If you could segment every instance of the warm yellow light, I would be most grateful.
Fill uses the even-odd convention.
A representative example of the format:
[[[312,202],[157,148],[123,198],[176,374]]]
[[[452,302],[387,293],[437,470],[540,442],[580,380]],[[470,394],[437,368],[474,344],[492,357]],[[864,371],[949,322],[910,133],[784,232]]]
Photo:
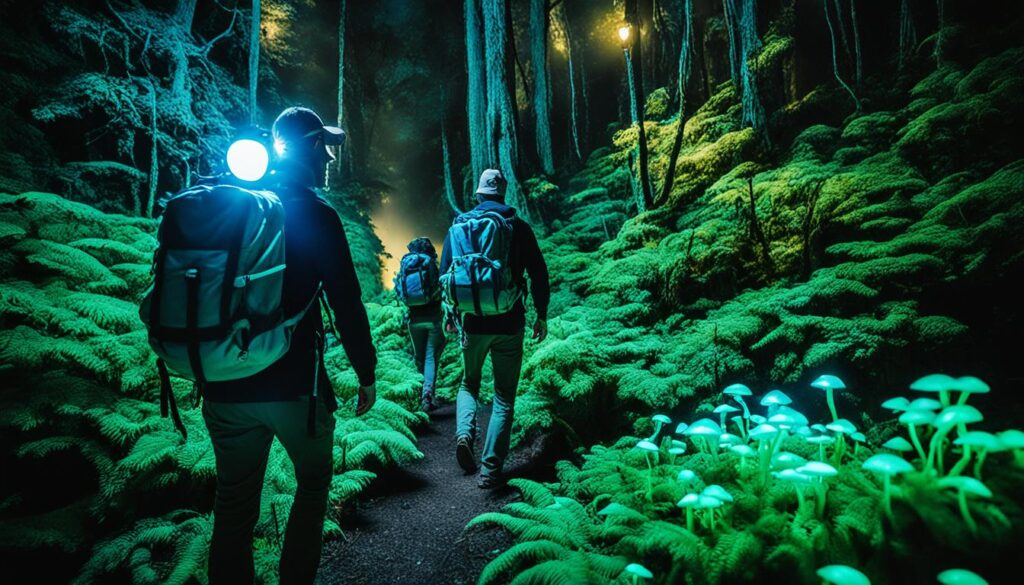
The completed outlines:
[[[626,42],[630,35],[630,26],[623,26],[618,29],[618,35],[621,41]]]

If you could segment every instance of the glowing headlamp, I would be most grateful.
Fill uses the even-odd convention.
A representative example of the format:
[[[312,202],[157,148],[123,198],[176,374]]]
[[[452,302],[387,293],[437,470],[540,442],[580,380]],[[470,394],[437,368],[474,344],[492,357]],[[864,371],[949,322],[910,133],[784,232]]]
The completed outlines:
[[[231,144],[226,153],[226,160],[229,171],[238,179],[248,182],[256,182],[263,178],[267,173],[270,163],[270,154],[266,145],[258,140],[250,138],[241,138]]]

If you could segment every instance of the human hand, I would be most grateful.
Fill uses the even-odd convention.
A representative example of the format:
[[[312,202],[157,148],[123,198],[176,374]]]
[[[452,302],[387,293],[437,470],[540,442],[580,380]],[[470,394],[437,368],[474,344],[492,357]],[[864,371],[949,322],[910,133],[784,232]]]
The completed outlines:
[[[538,342],[542,341],[547,337],[548,331],[546,320],[537,319],[534,323],[533,328],[533,333],[532,338]]]
[[[456,329],[453,319],[445,319],[445,331],[450,334],[455,333]]]
[[[376,392],[375,383],[367,386],[360,386],[358,390],[358,398],[356,412],[355,411],[356,416],[361,416],[370,410],[376,402]]]

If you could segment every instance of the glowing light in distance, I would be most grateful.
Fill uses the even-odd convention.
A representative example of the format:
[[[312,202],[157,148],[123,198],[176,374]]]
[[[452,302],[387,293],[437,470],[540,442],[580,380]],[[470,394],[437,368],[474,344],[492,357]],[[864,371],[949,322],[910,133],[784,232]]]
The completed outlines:
[[[629,39],[630,33],[630,26],[623,26],[618,29],[618,35],[621,41],[625,42]]]
[[[229,147],[226,157],[229,170],[236,177],[244,181],[257,181],[265,175],[269,166],[269,154],[265,146],[256,140],[242,139],[235,142]]]

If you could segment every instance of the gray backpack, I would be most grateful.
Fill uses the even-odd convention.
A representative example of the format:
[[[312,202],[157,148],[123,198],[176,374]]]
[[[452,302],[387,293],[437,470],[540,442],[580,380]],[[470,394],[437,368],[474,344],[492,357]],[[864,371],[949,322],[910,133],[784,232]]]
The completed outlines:
[[[440,297],[438,282],[439,277],[437,265],[432,257],[426,254],[411,252],[403,256],[400,263],[400,269],[394,279],[394,289],[398,297],[405,305],[410,307],[427,305],[438,301]]]
[[[451,249],[452,262],[449,268],[440,278],[443,301],[454,311],[479,316],[491,316],[510,312],[523,295],[522,285],[512,273],[509,261],[513,230],[513,220],[493,211],[471,211],[457,217],[448,233],[448,244]]]
[[[197,185],[168,199],[158,232],[158,245],[153,262],[154,283],[142,300],[140,315],[148,330],[148,342],[157,355],[162,384],[161,409],[166,417],[169,402],[175,425],[184,433],[170,389],[168,369],[197,383],[200,389],[205,382],[232,380],[250,376],[271,365],[289,350],[293,330],[320,294],[296,315],[284,316],[281,304],[285,265],[284,208],[275,193],[250,190],[230,185]]]

